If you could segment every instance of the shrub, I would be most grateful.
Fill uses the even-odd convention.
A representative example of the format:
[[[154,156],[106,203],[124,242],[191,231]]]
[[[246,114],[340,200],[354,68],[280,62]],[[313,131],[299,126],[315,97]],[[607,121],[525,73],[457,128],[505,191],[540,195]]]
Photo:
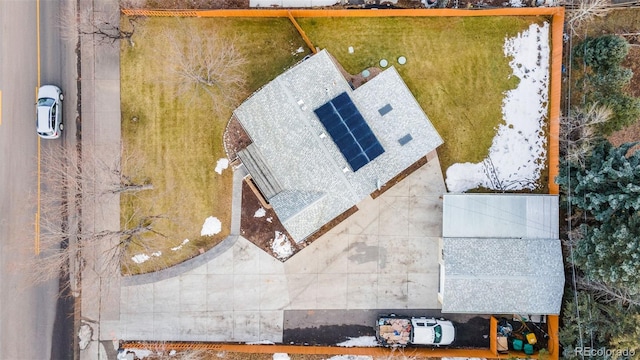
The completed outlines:
[[[607,135],[637,121],[640,116],[640,99],[628,95],[623,91],[633,76],[632,70],[619,66],[628,53],[631,45],[622,37],[614,35],[605,35],[596,38],[588,37],[573,49],[573,53],[576,59],[582,59],[588,67],[583,77],[577,80],[577,84],[584,93],[587,104],[599,104],[609,108],[613,114],[609,121],[600,124],[597,128],[601,133]]]
[[[596,94],[599,96],[606,95],[618,91],[626,86],[631,80],[633,76],[633,70],[619,66],[615,66],[605,71],[600,71],[588,76],[588,81]]]
[[[600,125],[599,128],[603,134],[608,135],[615,131],[619,130],[628,125],[632,124],[640,118],[640,99],[625,94],[620,91],[616,91],[604,96],[599,102],[601,104],[608,107],[612,110],[613,114],[610,120]]]
[[[584,63],[596,71],[600,69],[606,69],[618,66],[627,55],[630,47],[629,43],[622,37],[615,35],[605,35],[596,38],[588,37],[573,49],[573,56],[578,59],[583,59]]]

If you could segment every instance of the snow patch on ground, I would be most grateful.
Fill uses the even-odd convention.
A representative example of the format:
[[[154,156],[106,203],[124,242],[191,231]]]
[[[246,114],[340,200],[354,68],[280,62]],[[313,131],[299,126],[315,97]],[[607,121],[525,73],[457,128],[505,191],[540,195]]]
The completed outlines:
[[[549,62],[550,58],[549,37],[549,23],[545,22],[542,26],[533,24],[526,30],[514,37],[505,40],[504,53],[506,57],[513,57],[509,65],[513,70],[513,74],[521,80],[515,89],[506,92],[502,107],[503,118],[505,123],[500,125],[489,151],[489,156],[481,163],[455,163],[446,170],[446,182],[449,192],[463,192],[480,186],[496,190],[512,190],[535,189],[546,161],[546,138],[543,128],[548,109]]]
[[[222,158],[217,161],[217,162],[215,170],[216,173],[221,174],[223,170],[228,168],[229,162],[230,161],[226,158]]]
[[[136,254],[131,258],[136,264],[140,264],[150,259],[150,256],[149,256],[145,254]]]
[[[171,250],[173,251],[177,251],[179,250],[185,245],[189,242],[189,239],[184,239],[186,240],[183,240],[181,244],[175,247],[172,247]]]
[[[286,353],[274,353],[273,356],[273,360],[290,360],[290,358],[288,354]]]
[[[264,208],[260,207],[254,214],[254,217],[258,218],[263,217],[266,215],[266,210]]]
[[[275,345],[275,343],[271,341],[267,340],[259,340],[261,341],[248,342],[245,344],[252,345]]]
[[[92,337],[93,331],[93,330],[90,325],[89,325],[85,323],[81,325],[78,333],[79,343],[79,348],[82,350],[86,349],[90,342]]]
[[[272,217],[268,217],[266,220],[267,222],[272,223],[273,218]]]
[[[363,336],[359,337],[349,337],[349,340],[342,342],[337,344],[337,346],[346,347],[375,347],[379,346],[375,336]]]
[[[221,224],[220,220],[215,217],[211,216],[205,220],[201,232],[201,236],[209,236],[214,235],[220,232],[221,230]]]
[[[134,353],[136,358],[141,359],[143,359],[147,357],[152,355],[154,353],[150,350],[142,349],[124,349],[123,353],[126,354],[130,352]],[[120,356],[120,355],[121,354],[117,355]]]
[[[286,259],[293,254],[293,246],[288,238],[285,234],[275,230],[275,237],[273,241],[271,246],[272,250],[277,257],[282,260]]]
[[[512,7],[523,7],[524,5],[522,1],[523,0],[509,0],[509,5]]]
[[[161,256],[163,252],[159,251],[155,251],[157,252],[153,252],[150,257],[149,255],[143,253],[134,255],[131,260],[138,264],[144,263],[145,262],[150,259],[151,256],[152,256],[157,257]]]

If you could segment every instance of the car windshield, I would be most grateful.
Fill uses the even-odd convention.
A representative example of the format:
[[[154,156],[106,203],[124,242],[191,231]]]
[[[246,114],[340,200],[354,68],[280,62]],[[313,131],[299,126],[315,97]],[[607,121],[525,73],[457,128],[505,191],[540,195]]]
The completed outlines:
[[[442,338],[442,328],[440,325],[436,325],[435,327],[434,325],[434,343],[438,344],[439,343],[441,342]]]
[[[38,99],[38,106],[44,106],[48,107],[53,105],[55,101],[51,98],[42,98]]]

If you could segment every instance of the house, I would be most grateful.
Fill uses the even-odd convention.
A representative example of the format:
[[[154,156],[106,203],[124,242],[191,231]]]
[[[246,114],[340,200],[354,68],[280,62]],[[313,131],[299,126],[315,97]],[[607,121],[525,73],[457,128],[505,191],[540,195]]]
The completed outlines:
[[[352,88],[329,53],[323,50],[289,69],[255,93],[235,110],[234,114],[253,143],[237,153],[263,200],[271,206],[287,231],[296,242],[300,242],[316,232],[327,223],[352,209],[355,205],[438,147],[443,141],[394,67],[388,68],[356,89]]]
[[[446,194],[443,198],[443,231],[439,257],[440,269],[439,299],[444,313],[515,314],[556,315],[560,313],[564,284],[564,272],[562,252],[559,237],[558,195],[508,194]]]

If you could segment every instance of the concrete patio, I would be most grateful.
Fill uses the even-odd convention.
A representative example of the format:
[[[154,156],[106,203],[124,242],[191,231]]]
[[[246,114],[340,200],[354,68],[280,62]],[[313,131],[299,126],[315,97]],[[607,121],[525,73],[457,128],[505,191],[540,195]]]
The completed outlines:
[[[101,321],[102,333],[129,340],[216,341],[250,342],[257,341],[282,342],[284,311],[311,309],[433,309],[440,308],[437,298],[438,276],[438,241],[442,231],[442,197],[445,187],[438,160],[436,156],[425,165],[376,199],[367,198],[358,205],[359,211],[284,263],[275,259],[239,235],[231,246],[206,263],[176,276],[151,283],[120,287],[120,319]]]

